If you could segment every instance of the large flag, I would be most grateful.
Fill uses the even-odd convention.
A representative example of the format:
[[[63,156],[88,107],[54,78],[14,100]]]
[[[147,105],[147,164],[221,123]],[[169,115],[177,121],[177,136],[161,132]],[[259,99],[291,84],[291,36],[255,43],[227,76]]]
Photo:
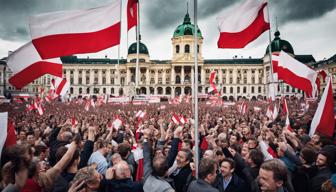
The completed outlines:
[[[263,1],[255,0],[247,0],[236,9],[234,9],[226,15],[221,16],[217,18],[219,26],[220,36],[218,42],[218,48],[244,48],[248,44],[260,36],[266,30],[270,29],[270,25],[267,18],[267,2]]]
[[[137,10],[138,0],[128,0],[127,7],[127,29],[129,30],[133,27],[137,25]]]
[[[335,126],[334,111],[334,105],[332,87],[332,78],[330,77],[327,84],[320,101],[318,105],[317,109],[311,123],[311,127],[309,132],[309,136],[313,136],[315,132],[318,132],[324,135],[331,137],[333,136]]]
[[[90,9],[54,12],[37,15],[30,18],[30,28],[32,41],[38,52],[43,59],[52,58],[76,54],[97,52],[119,44],[120,42],[120,12],[121,0],[115,0],[113,3],[108,5]]]
[[[285,52],[281,51],[279,55],[280,56],[274,55],[272,57],[273,72],[278,74],[277,75],[279,80],[282,80],[293,87],[298,88],[305,91],[308,97],[315,96],[317,89],[316,83],[317,73],[312,69],[308,67],[304,64],[296,60]]]
[[[18,89],[20,89],[28,84],[32,82],[36,79],[46,74],[55,75],[53,76],[62,77],[62,61],[58,58],[47,60],[42,60],[35,48],[31,42],[29,42],[18,49],[9,55],[8,59],[7,64],[13,73],[13,74],[9,80],[10,83]]]

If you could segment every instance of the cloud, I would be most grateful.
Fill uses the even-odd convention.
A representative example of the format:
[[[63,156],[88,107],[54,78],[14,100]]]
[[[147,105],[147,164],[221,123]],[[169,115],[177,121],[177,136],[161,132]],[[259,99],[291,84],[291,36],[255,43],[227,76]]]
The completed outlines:
[[[297,0],[294,2],[291,0],[273,0],[270,5],[274,5],[273,11],[275,12],[279,19],[280,23],[285,23],[293,21],[300,21],[313,19],[322,17],[323,16],[327,13],[335,9],[336,7],[336,0],[325,0],[321,1],[311,0]]]

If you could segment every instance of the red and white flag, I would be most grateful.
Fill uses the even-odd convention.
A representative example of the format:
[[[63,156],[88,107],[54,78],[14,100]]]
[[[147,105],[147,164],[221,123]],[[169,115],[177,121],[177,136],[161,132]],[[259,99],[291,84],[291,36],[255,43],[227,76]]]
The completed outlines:
[[[8,82],[18,89],[20,89],[28,84],[32,82],[36,79],[46,74],[55,75],[53,76],[62,77],[62,61],[58,58],[46,60],[42,60],[35,48],[31,42],[29,42],[18,49],[9,55],[7,62],[8,67],[10,68],[13,73]],[[52,47],[54,46],[49,46]]]
[[[138,0],[128,0],[127,5],[127,29],[128,31],[133,27],[137,25],[137,10]]]
[[[76,116],[72,116],[71,120],[72,126],[73,128],[77,126],[78,122],[75,117]]]
[[[54,82],[55,92],[56,95],[61,95],[59,96],[64,97],[69,89],[70,89],[70,83],[64,78],[56,78]]]
[[[88,111],[89,111],[91,105],[91,101],[90,100],[86,100],[85,105],[85,110]]]
[[[274,150],[267,144],[263,141],[260,141],[259,144],[262,154],[263,153],[265,160],[269,160],[277,157],[277,156]]]
[[[309,136],[312,137],[316,131],[322,134],[327,136],[332,137],[334,132],[335,127],[334,110],[333,92],[332,89],[332,79],[333,78],[329,77],[328,82],[322,96],[317,108],[317,109],[311,123],[311,127],[309,132]]]
[[[290,125],[289,116],[289,112],[287,103],[286,98],[282,98],[283,103],[281,104],[283,104],[282,113],[286,115],[285,127],[291,132],[293,132],[293,130],[291,126]]]
[[[279,55],[280,56],[274,55],[273,54],[272,59],[273,71],[275,73],[277,73],[279,81],[280,80],[282,80],[293,87],[303,90],[309,97],[313,97],[316,95],[317,91],[316,79],[317,77],[317,72],[312,69],[308,67],[304,64],[296,60],[285,52],[281,51]]]
[[[1,159],[2,149],[16,144],[16,138],[15,129],[13,123],[8,120],[8,112],[3,112],[1,113],[0,114],[0,157]]]
[[[181,122],[180,117],[176,114],[174,113],[172,116],[172,121],[176,124],[180,124]]]
[[[245,114],[247,111],[247,105],[244,101],[239,107],[239,111],[241,114]]]
[[[61,11],[42,14],[31,17],[29,23],[32,41],[38,52],[43,59],[53,58],[63,56],[84,53],[91,53],[100,51],[111,47],[120,44],[120,12],[121,0],[115,0],[114,2],[106,6],[82,10]]]
[[[216,75],[216,71],[212,71],[210,75],[209,82],[211,87],[210,88],[208,91],[208,93],[212,92],[213,90],[217,95],[218,91],[218,90],[215,84]]]
[[[35,106],[35,110],[36,108],[38,113],[41,117],[44,113],[44,108],[43,110],[41,102],[36,102],[36,100],[34,104]]]
[[[187,124],[188,123],[188,119],[186,118],[182,115],[180,118],[180,122],[183,124]]]
[[[218,48],[244,48],[248,44],[259,37],[263,32],[270,29],[270,26],[267,15],[267,1],[251,0],[247,0],[237,8],[232,10],[231,12],[225,15],[221,16],[217,18],[220,35],[218,42]]]

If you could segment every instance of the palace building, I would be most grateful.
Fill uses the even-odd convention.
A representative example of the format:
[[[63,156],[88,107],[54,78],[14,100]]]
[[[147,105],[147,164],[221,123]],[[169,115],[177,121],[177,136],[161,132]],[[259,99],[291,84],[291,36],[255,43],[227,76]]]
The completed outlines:
[[[68,93],[72,96],[87,95],[97,95],[104,94],[116,96],[141,94],[146,95],[154,95],[162,97],[173,97],[183,94],[191,94],[192,90],[192,80],[195,76],[194,67],[194,33],[196,32],[198,37],[197,47],[198,51],[197,57],[199,66],[198,73],[199,84],[198,93],[206,94],[210,86],[209,81],[209,76],[212,71],[217,71],[216,84],[219,89],[223,99],[236,99],[239,97],[245,97],[249,99],[267,96],[270,70],[269,54],[268,47],[265,47],[265,55],[261,58],[243,58],[221,59],[204,59],[202,56],[202,48],[204,40],[200,29],[195,32],[195,27],[190,20],[188,12],[184,18],[183,22],[174,30],[171,40],[173,53],[171,60],[151,60],[147,46],[142,42],[140,42],[139,53],[139,86],[137,90],[135,86],[136,58],[136,42],[129,46],[127,58],[118,60],[106,58],[79,58],[75,56],[62,57],[63,67],[63,77],[70,81],[71,87]],[[280,32],[276,31],[271,46],[272,52],[285,51],[303,63],[311,65],[316,63],[312,55],[295,55],[292,45],[287,41],[280,38]],[[5,89],[13,93],[17,92],[8,82],[11,72],[6,66],[6,57],[0,63],[0,96],[4,93]],[[50,75],[45,75],[22,89],[21,91],[31,93],[36,93],[41,86],[47,87],[50,86]],[[302,91],[280,82],[278,85],[278,93],[284,95],[290,95],[297,94],[302,95]]]

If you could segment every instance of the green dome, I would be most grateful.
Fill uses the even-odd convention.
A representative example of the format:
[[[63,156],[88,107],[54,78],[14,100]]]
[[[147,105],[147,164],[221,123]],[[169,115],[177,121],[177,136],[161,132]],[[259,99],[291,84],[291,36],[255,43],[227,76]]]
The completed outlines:
[[[148,55],[149,53],[147,48],[146,45],[141,42],[139,42],[139,54],[146,54]],[[128,50],[128,54],[136,54],[137,52],[137,44],[136,42],[132,44],[131,44]]]
[[[195,28],[194,24],[191,24],[189,14],[187,13],[184,18],[184,22],[176,28],[174,32],[173,37],[178,37],[186,35],[194,35]],[[198,32],[198,37],[202,37],[201,31],[200,31],[198,27],[197,34]]]
[[[274,52],[280,52],[281,50],[288,53],[293,54],[294,54],[294,51],[292,46],[288,41],[284,40],[283,40],[278,36],[280,36],[280,32],[278,31],[277,30],[274,34],[275,37],[271,43],[271,51]],[[267,55],[269,52],[269,46],[267,46],[266,53]]]

